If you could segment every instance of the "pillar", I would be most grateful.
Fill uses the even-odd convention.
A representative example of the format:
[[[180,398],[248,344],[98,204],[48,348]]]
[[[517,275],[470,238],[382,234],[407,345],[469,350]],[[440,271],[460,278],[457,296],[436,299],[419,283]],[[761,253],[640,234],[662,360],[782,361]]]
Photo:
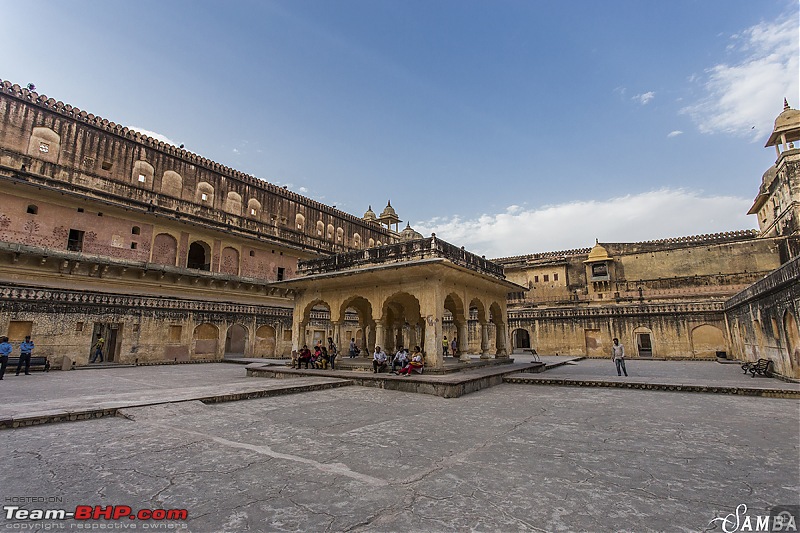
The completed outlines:
[[[460,355],[460,361],[465,362],[470,360],[469,353],[468,330],[468,324],[466,320],[457,324],[458,338],[458,348]]]
[[[489,347],[489,322],[480,322],[480,333],[481,337],[480,346],[480,354],[481,359],[486,359],[490,358]]]
[[[499,322],[496,325],[496,346],[497,344],[496,358],[505,358],[509,357],[508,346],[508,333],[507,328],[505,323]]]
[[[386,337],[385,332],[384,323],[381,321],[376,321],[375,326],[375,346],[380,346],[384,353],[386,348],[385,337]],[[375,350],[373,346],[371,351]]]

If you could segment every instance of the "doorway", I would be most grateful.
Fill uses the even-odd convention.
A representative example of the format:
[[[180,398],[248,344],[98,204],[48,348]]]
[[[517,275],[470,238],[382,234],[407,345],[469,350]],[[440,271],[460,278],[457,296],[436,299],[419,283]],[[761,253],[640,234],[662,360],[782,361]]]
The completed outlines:
[[[637,333],[636,338],[638,353],[639,357],[652,357],[652,348],[651,337],[649,333]]]
[[[122,324],[118,323],[95,323],[94,326],[89,351],[89,358],[93,357],[95,349],[94,346],[98,339],[103,338],[104,342],[102,350],[103,354],[103,358],[105,362],[118,362],[122,339]]]

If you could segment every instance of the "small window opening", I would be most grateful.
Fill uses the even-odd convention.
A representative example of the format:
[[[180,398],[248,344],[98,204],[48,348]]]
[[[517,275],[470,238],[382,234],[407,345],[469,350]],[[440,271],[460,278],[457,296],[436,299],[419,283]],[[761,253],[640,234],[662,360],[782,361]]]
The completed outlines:
[[[67,249],[70,251],[82,252],[82,248],[84,235],[84,231],[70,229],[68,238]]]
[[[27,214],[34,214],[34,215],[38,214],[38,206],[34,205],[28,205],[27,210],[26,209]]]
[[[251,208],[250,213],[251,215],[255,216],[256,214],[256,210],[255,208]]]
[[[133,227],[132,228],[131,233],[134,235],[140,235],[140,227],[136,226],[135,226]]]
[[[83,213],[84,212],[84,208],[77,208],[77,212],[79,213]]]
[[[543,277],[543,281],[546,282],[550,281],[549,280],[549,275],[545,274]]]
[[[249,256],[252,257],[254,257],[255,256],[255,252],[252,250],[249,251]]]
[[[138,179],[138,180],[140,183],[144,183],[146,180],[146,176],[142,174],[139,174]]]
[[[285,272],[285,271],[284,267],[278,267],[277,270],[277,281],[281,281],[284,280]]]
[[[201,200],[203,201],[207,201],[208,199],[208,195],[205,193],[201,193]]]
[[[539,281],[539,276],[537,275],[535,276],[534,277],[534,282],[538,283]]]
[[[98,217],[102,217],[103,215],[103,213],[102,212],[98,212],[97,215]]]
[[[138,243],[134,242],[132,242],[130,248],[133,249],[137,249],[138,245]]]
[[[553,279],[554,281],[558,281],[558,273],[554,273],[553,275]]]
[[[75,330],[76,332],[80,332],[83,331],[84,323],[82,322],[77,322],[76,325]]]
[[[39,151],[42,153],[49,153],[49,144],[44,142],[40,142]]]
[[[104,161],[101,166],[103,170],[108,171],[112,169],[113,165],[112,163],[108,161]]]

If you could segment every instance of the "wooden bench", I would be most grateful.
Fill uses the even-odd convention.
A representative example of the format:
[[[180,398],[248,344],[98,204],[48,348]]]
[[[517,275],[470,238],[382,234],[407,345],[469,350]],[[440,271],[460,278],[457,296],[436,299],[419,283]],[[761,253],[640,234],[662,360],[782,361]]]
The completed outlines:
[[[751,377],[755,377],[756,374],[767,376],[769,372],[771,375],[770,365],[772,364],[772,360],[762,358],[755,362],[748,362],[742,365],[742,368],[745,374],[750,371]]]
[[[34,367],[42,367],[42,371],[49,372],[50,364],[47,357],[41,356],[31,356],[30,361],[30,368],[34,370]],[[6,372],[13,371],[16,369],[20,359],[20,357],[9,357]],[[24,365],[20,370],[24,372]]]

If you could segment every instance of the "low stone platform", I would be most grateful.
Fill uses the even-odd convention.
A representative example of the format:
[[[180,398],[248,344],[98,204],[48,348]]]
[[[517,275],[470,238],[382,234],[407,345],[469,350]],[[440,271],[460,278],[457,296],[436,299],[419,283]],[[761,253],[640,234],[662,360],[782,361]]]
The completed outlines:
[[[129,393],[93,395],[69,396],[45,400],[24,400],[4,403],[0,408],[0,429],[4,429],[58,422],[83,420],[117,415],[120,409],[193,401],[198,400],[207,404],[268,397],[329,389],[352,385],[352,381],[325,376],[286,381],[258,382],[251,380],[244,383],[221,383],[213,385],[176,388],[168,390],[151,388]],[[70,374],[63,372],[62,377]]]
[[[542,362],[525,363],[508,363],[488,365],[445,373],[433,374],[427,368],[423,374],[415,374],[411,376],[400,376],[384,373],[376,374],[370,371],[300,369],[255,363],[246,367],[248,377],[261,377],[281,379],[305,377],[328,377],[346,380],[358,385],[407,392],[427,394],[448,398],[454,398],[503,383],[504,375],[536,371],[545,366]]]
[[[629,376],[616,376],[616,371],[610,359],[602,360],[586,359],[550,369],[544,374],[539,375],[523,374],[510,374],[505,376],[504,382],[517,384],[607,388],[639,389],[671,391],[694,392],[800,399],[800,384],[785,382],[777,379],[760,376],[753,378],[743,373],[738,365],[721,365],[715,362],[685,361],[656,362],[652,361],[628,361],[627,368]]]

